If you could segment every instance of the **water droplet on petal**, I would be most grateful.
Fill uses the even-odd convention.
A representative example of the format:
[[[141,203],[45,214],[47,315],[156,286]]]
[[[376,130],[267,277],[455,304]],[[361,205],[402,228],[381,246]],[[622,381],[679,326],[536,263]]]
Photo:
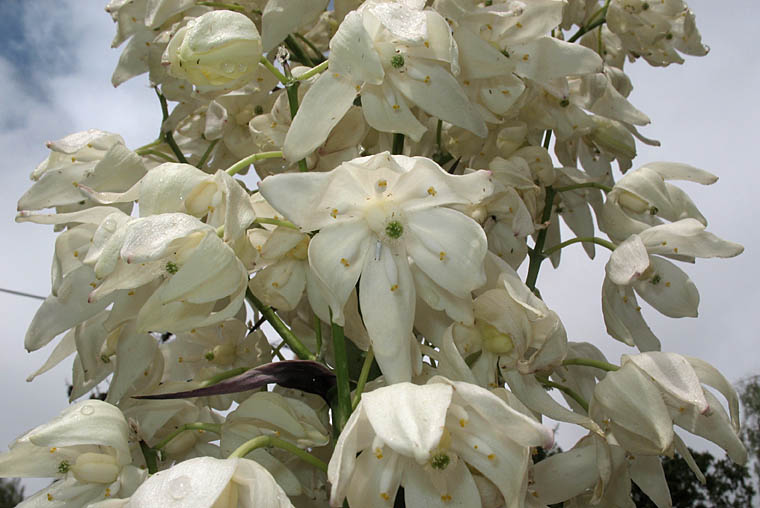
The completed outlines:
[[[226,61],[228,62],[223,62],[221,65],[222,71],[226,74],[231,74],[235,72],[235,68],[236,68],[235,64],[232,62]]]
[[[94,413],[94,408],[90,405],[88,404],[83,406],[80,410],[81,414],[86,415],[90,415]]]
[[[191,480],[187,475],[182,475],[170,481],[168,484],[169,493],[172,498],[178,500],[185,498],[190,492],[191,488]]]

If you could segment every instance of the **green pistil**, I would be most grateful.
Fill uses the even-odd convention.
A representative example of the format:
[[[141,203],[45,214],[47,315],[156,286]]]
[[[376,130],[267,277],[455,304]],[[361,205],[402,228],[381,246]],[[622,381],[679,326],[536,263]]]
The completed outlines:
[[[440,453],[433,456],[431,460],[431,465],[434,469],[443,470],[447,468],[450,463],[450,457],[446,454]]]
[[[652,278],[650,282],[652,283],[650,284],[656,285],[660,283],[661,281],[661,276],[657,274],[655,274]]]
[[[70,469],[70,464],[67,460],[62,460],[58,466],[58,472],[61,473],[65,473],[69,471]]]
[[[173,274],[177,273],[178,269],[178,267],[174,262],[168,261],[166,264],[166,271],[171,274]]]
[[[390,62],[392,67],[397,69],[403,67],[405,63],[405,60],[403,56],[398,54],[391,57],[391,61]]]
[[[397,239],[402,236],[404,229],[401,223],[397,221],[392,221],[387,224],[385,231],[388,237],[395,239]]]

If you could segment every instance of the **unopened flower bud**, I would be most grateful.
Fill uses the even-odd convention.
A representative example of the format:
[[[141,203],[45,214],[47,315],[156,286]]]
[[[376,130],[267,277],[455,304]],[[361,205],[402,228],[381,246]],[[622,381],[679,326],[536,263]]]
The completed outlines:
[[[232,11],[219,10],[209,12],[193,20],[177,31],[167,47],[162,59],[163,64],[169,65],[169,73],[176,77],[186,79],[192,83],[202,92],[220,90],[233,90],[241,87],[253,79],[257,72],[258,62],[262,55],[262,44],[260,35],[255,25],[246,15]]]

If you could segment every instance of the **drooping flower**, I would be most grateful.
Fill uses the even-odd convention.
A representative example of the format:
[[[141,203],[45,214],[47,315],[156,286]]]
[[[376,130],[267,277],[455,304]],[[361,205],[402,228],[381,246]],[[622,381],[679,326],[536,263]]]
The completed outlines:
[[[262,44],[261,37],[253,21],[241,13],[224,10],[214,10],[190,21],[186,25],[179,29],[167,46],[162,61],[169,65],[170,73],[177,77],[186,79],[195,85],[200,92],[223,90],[231,90],[239,88],[255,78],[258,71],[258,62],[262,55]]]
[[[345,497],[352,506],[392,506],[399,486],[403,484],[406,506],[455,507],[481,507],[481,501],[470,467],[474,468],[496,485],[510,508],[522,506],[528,482],[527,471],[530,461],[530,446],[551,446],[553,439],[552,432],[538,423],[534,418],[511,406],[494,393],[469,383],[455,382],[436,376],[423,386],[400,383],[365,393],[340,437],[328,467],[328,478],[332,485],[331,506],[340,506]]]
[[[477,223],[462,213],[445,207],[449,205],[472,205],[490,194],[493,188],[488,172],[480,171],[461,176],[451,176],[430,160],[418,157],[392,156],[386,153],[351,160],[328,173],[281,174],[269,177],[260,184],[261,193],[271,205],[305,232],[320,230],[309,242],[308,258],[312,269],[328,289],[333,320],[342,325],[344,321],[343,306],[359,280],[360,307],[379,365],[390,382],[409,380],[412,372],[411,337],[416,292],[408,258],[441,287],[459,297],[470,297],[470,292],[485,282],[483,263],[487,248],[485,233]]]

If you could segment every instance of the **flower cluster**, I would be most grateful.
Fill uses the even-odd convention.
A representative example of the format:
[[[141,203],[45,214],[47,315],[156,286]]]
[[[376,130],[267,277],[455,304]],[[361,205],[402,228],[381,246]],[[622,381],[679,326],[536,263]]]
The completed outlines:
[[[739,255],[743,248],[706,230],[707,220],[676,180],[712,185],[718,177],[686,164],[657,162],[632,170],[637,141],[653,144],[636,130],[650,120],[627,99],[633,87],[623,68],[627,57],[661,67],[707,51],[684,1],[510,0],[242,0],[232,3],[177,0],[111,0],[107,8],[117,27],[114,48],[126,43],[112,80],[116,86],[147,71],[164,113],[158,140],[131,151],[118,134],[89,130],[49,143],[50,156],[32,172],[33,185],[19,200],[17,221],[53,225],[56,232],[51,291],[29,326],[24,347],[33,352],[61,338],[32,379],[73,355],[71,405],[58,418],[19,437],[0,458],[0,476],[37,476],[57,479],[21,506],[151,507],[326,506],[536,507],[566,501],[575,506],[628,506],[633,481],[661,508],[672,505],[659,457],[678,451],[698,476],[702,476],[675,427],[721,445],[737,463],[748,460],[739,436],[737,396],[724,376],[703,360],[667,352],[641,315],[638,297],[669,318],[696,317],[700,293],[677,262]],[[592,258],[599,246],[610,250],[602,291],[602,317],[610,336],[632,348],[615,366],[594,345],[575,341],[536,288],[544,259],[559,267],[561,249],[579,242]],[[543,416],[581,427],[588,433],[570,450],[534,464],[535,449],[552,447],[553,433],[540,422]],[[87,393],[109,379],[104,400],[86,400]],[[549,388],[560,389],[564,403],[546,394]]]

